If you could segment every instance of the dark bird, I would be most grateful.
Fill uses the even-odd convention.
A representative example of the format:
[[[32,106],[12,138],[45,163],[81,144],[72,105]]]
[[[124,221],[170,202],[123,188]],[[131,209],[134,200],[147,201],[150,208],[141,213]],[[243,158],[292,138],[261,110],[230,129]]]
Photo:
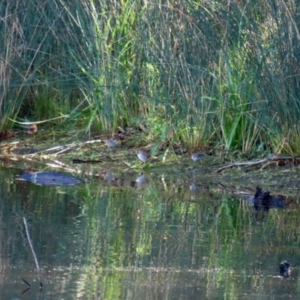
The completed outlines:
[[[282,277],[287,278],[290,276],[291,272],[291,264],[287,261],[283,261],[280,265],[279,267],[280,271],[280,276],[284,276]]]

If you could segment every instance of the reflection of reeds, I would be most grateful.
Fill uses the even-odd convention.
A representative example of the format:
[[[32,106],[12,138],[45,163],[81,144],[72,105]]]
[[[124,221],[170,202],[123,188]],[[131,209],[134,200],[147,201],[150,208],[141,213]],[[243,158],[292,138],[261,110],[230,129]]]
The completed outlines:
[[[25,228],[28,241],[34,258],[36,266],[38,277],[40,283],[40,287],[41,289],[43,288],[43,284],[40,277],[40,270],[38,262],[37,257],[34,250],[30,236],[26,219],[23,216],[23,220]],[[30,284],[26,281],[23,278],[23,280],[26,284],[30,286]]]

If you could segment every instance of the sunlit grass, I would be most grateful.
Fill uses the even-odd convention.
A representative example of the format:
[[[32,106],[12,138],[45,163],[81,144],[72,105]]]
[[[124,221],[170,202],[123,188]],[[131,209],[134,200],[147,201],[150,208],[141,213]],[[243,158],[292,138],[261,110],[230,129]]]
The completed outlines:
[[[10,128],[13,124],[9,119],[27,118],[37,120],[53,119],[62,115],[69,115],[68,119],[60,120],[50,125],[63,127],[66,131],[76,129],[83,134],[115,132],[119,127],[134,126],[147,128],[139,137],[144,139],[143,143],[170,146],[180,143],[189,149],[198,148],[208,145],[241,152],[246,154],[264,150],[286,153],[298,151],[299,131],[292,126],[298,122],[300,114],[297,50],[300,43],[292,29],[295,23],[293,9],[278,15],[279,2],[275,1],[273,6],[264,5],[240,6],[234,3],[229,6],[220,1],[200,5],[183,1],[178,2],[176,8],[166,3],[163,10],[155,3],[130,1],[112,2],[107,0],[87,1],[53,1],[46,7],[37,0],[32,0],[25,13],[20,15],[23,6],[8,7],[3,17],[4,23],[0,32],[4,46],[1,51],[0,74],[2,85],[0,100],[1,111],[0,128]]]

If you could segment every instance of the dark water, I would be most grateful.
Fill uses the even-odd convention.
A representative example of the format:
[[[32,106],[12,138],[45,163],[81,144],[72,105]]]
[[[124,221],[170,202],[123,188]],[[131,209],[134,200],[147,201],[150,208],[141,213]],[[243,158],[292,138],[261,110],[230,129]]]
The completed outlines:
[[[188,181],[180,180],[167,182],[161,178],[151,178],[149,184],[139,188],[128,186],[111,186],[100,180],[91,180],[84,184],[70,187],[41,187],[28,182],[15,180],[19,171],[12,169],[0,168],[0,229],[0,292],[0,299],[225,299],[298,299],[300,295],[298,273],[300,261],[299,209],[295,206],[284,209],[273,209],[268,212],[254,212],[245,198],[220,192],[217,186],[212,185],[209,190],[201,187],[197,192],[190,192]],[[32,241],[39,263],[43,287],[40,292],[35,263],[24,228],[23,217],[27,220]],[[287,259],[293,266],[290,278],[279,277],[279,263]],[[31,284],[31,289],[22,294],[27,287],[22,278]]]

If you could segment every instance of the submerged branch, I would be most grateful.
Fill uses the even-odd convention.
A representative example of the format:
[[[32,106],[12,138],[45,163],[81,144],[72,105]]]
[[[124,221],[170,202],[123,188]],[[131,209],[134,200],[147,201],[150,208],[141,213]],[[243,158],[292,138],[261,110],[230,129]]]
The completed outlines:
[[[27,222],[24,216],[23,219],[23,220],[28,241],[34,258],[36,266],[38,277],[40,284],[40,288],[43,288],[43,286],[40,276],[40,270],[36,254],[35,253],[32,243],[29,232]]]

